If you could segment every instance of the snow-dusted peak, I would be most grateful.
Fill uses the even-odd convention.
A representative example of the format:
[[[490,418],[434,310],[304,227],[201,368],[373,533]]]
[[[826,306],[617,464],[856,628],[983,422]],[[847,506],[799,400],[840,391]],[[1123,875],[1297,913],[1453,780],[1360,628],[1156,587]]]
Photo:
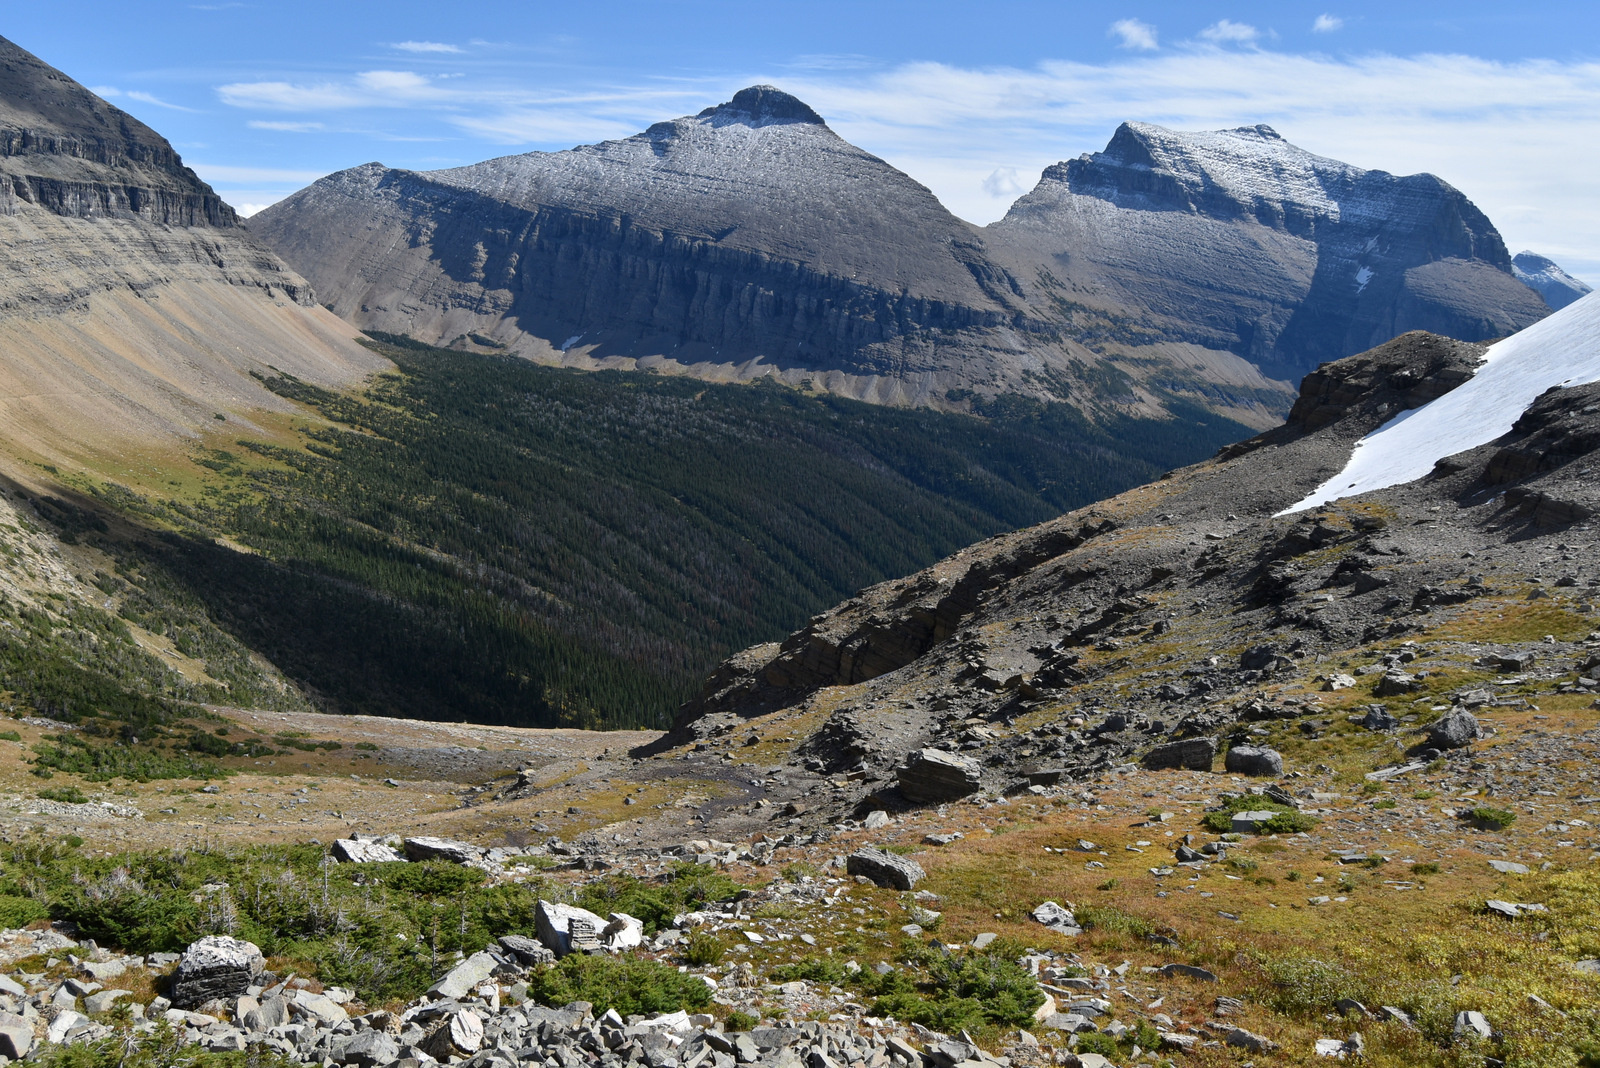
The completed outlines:
[[[1505,434],[1540,394],[1553,387],[1568,387],[1600,381],[1600,294],[1590,294],[1535,324],[1489,347],[1474,378],[1423,407],[1404,412],[1358,442],[1345,469],[1281,515],[1305,510],[1337,500],[1411,482],[1426,476],[1440,459],[1481,446]]]
[[[781,123],[800,123],[826,125],[822,117],[807,104],[790,94],[769,85],[757,85],[740,90],[729,102],[705,109],[695,117],[700,120],[708,120],[714,123],[735,122],[753,126],[762,126]]]
[[[1185,196],[1199,209],[1217,201],[1219,194],[1253,214],[1263,207],[1298,209],[1298,213],[1338,219],[1342,194],[1366,173],[1362,168],[1310,153],[1288,142],[1270,126],[1258,125],[1218,131],[1182,132],[1143,122],[1124,122],[1103,152],[1085,155],[1067,166],[1074,185],[1105,185],[1108,178],[1118,187],[1118,203],[1128,194],[1148,196],[1160,192]],[[1149,172],[1169,178],[1172,185],[1162,191],[1143,183],[1118,181],[1113,176],[1120,170]]]
[[[1587,283],[1572,276],[1547,257],[1528,251],[1524,251],[1517,254],[1512,261],[1513,272],[1517,278],[1541,294],[1552,309],[1560,310],[1593,291]]]

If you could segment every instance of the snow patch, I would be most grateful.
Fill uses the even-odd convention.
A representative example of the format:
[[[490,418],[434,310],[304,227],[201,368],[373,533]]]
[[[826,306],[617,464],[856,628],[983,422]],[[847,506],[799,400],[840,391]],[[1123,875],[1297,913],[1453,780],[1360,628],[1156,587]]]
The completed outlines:
[[[1358,294],[1364,291],[1368,283],[1375,274],[1370,268],[1363,266],[1358,271],[1356,275],[1357,289]]]
[[[1427,475],[1440,459],[1485,444],[1508,432],[1517,419],[1539,395],[1551,387],[1580,385],[1600,381],[1600,294],[1591,294],[1489,348],[1473,379],[1423,407],[1402,413],[1358,442],[1345,469],[1301,501],[1277,514],[1285,515],[1324,505],[1330,502],[1414,481]]]

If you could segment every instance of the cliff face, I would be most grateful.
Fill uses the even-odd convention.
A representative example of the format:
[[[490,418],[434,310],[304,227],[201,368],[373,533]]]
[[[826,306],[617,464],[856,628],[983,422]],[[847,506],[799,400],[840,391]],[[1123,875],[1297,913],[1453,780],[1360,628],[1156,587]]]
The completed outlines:
[[[1035,188],[988,230],[995,240],[1020,245],[1069,281],[1149,313],[1152,327],[1165,334],[1242,354],[1274,378],[1295,378],[1322,362],[1364,350],[1408,330],[1425,329],[1473,341],[1502,336],[1544,317],[1549,306],[1512,273],[1510,257],[1495,227],[1462,193],[1430,174],[1399,177],[1312,155],[1291,145],[1266,125],[1209,133],[1180,133],[1141,123],[1124,123],[1104,151],[1050,167]]]
[[[1009,392],[1156,407],[1141,375],[1110,369],[1054,306],[1031,300],[1008,251],[945,210],[928,190],[882,161],[841,140],[802,101],[759,86],[692,117],[657,124],[635,137],[556,153],[529,153],[450,170],[415,174],[370,164],[330,176],[251,219],[251,228],[307,276],[335,310],[358,325],[466,347],[484,339],[535,359],[578,366],[657,367],[721,379],[774,374],[790,382],[890,403],[948,403],[952,391]],[[1286,391],[1237,358],[1217,353],[1202,360],[1206,385],[1246,417],[1287,399]]]
[[[236,213],[187,167],[163,137],[9,41],[0,38],[0,340],[8,355],[0,369],[0,403],[9,421],[5,446],[10,455],[41,459],[79,459],[210,429],[219,414],[285,407],[247,373],[274,366],[314,381],[344,385],[383,363],[352,341],[353,330],[314,304],[311,286],[241,227]]]
[[[1500,235],[1466,197],[1429,174],[1402,178],[1323,159],[1290,146],[1267,127],[1196,135],[1125,123],[1104,152],[1052,167],[1001,223],[979,230],[950,215],[922,185],[836,136],[805,103],[769,87],[755,87],[697,115],[658,124],[631,138],[554,153],[535,152],[427,174],[367,165],[332,175],[258,215],[250,225],[351,322],[439,344],[506,349],[539,360],[583,367],[648,367],[727,379],[765,375],[887,403],[955,404],[967,393],[1011,393],[1154,413],[1176,394],[1263,428],[1277,423],[1294,395],[1290,383],[1315,366],[1420,328],[1475,340],[1505,334],[1549,313],[1543,299],[1515,277]]]

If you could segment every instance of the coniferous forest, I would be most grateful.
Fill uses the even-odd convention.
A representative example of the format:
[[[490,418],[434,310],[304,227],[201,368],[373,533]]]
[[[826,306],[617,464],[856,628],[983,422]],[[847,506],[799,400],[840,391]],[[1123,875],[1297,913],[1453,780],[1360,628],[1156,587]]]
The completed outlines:
[[[1069,408],[1009,398],[968,415],[886,408],[769,385],[720,385],[641,373],[565,371],[511,358],[460,353],[383,335],[380,348],[399,367],[362,394],[334,394],[283,376],[266,379],[270,388],[319,412],[333,425],[309,434],[303,449],[244,440],[201,461],[232,481],[200,507],[123,498],[122,507],[157,514],[184,530],[146,541],[141,557],[204,604],[210,617],[333,710],[538,726],[661,727],[709,669],[732,651],[786,634],[822,608],[871,583],[912,572],[972,542],[1114,494],[1247,435],[1249,429],[1173,399],[1174,419],[1091,423]]]

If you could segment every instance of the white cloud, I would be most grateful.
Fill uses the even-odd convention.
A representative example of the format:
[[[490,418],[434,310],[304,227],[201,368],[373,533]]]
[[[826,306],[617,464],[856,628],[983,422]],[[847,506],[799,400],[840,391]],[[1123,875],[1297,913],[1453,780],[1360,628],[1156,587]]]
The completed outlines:
[[[1223,19],[1200,31],[1199,37],[1216,44],[1246,44],[1255,42],[1261,34],[1254,26]]]
[[[119,96],[121,91],[117,88],[112,86],[88,86],[90,92],[102,98],[110,98]]]
[[[1316,18],[1312,26],[1313,32],[1322,33],[1329,33],[1338,31],[1344,26],[1344,19],[1325,13]]]
[[[426,41],[405,41],[396,43],[390,47],[412,53],[438,53],[459,54],[465,51],[457,46],[445,43]]]
[[[291,111],[337,110],[350,108],[412,106],[419,103],[448,100],[453,94],[438,88],[421,75],[406,71],[376,70],[358,73],[351,79],[313,84],[298,84],[276,81],[233,83],[221,86],[216,90],[224,103],[237,107]]]
[[[1600,208],[1587,177],[1600,172],[1600,62],[1536,61],[1501,63],[1459,55],[1369,56],[1352,59],[1204,48],[1100,64],[1048,62],[1031,69],[969,69],[929,63],[909,64],[858,80],[788,79],[784,87],[817,108],[840,135],[889,161],[931,188],[954,213],[981,224],[999,217],[1006,205],[983,187],[1001,160],[1031,181],[1045,166],[1104,147],[1119,121],[1137,119],[1180,129],[1218,129],[1265,122],[1308,151],[1395,173],[1433,172],[1464,191],[1497,223],[1513,251],[1527,247],[1551,256],[1570,270],[1600,280]]]
[[[297,188],[323,177],[323,172],[317,171],[223,165],[204,163],[189,163],[190,167],[204,180],[215,185],[234,185],[245,183],[285,184]]]
[[[270,206],[270,203],[241,203],[233,205],[240,216],[248,218]]]
[[[1145,51],[1156,50],[1158,46],[1156,27],[1133,18],[1115,21],[1109,28],[1109,34],[1120,38],[1120,47]]]
[[[172,110],[194,113],[195,109],[171,103],[160,99],[154,95],[143,91],[134,90],[126,92],[126,96],[130,99]]]
[[[247,124],[248,128],[286,132],[314,132],[326,130],[325,124],[318,122],[301,122],[250,120]]]
[[[980,184],[982,191],[991,198],[1004,198],[1010,201],[1028,191],[1028,186],[1024,183],[1022,175],[1014,168],[1004,167],[993,170]]]

